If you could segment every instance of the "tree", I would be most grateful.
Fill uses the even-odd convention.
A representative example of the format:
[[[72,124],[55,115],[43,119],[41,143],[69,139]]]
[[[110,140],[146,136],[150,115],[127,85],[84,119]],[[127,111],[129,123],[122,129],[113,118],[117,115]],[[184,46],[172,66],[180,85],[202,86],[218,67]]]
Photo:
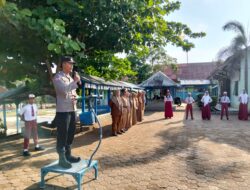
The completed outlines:
[[[153,68],[155,64],[159,64],[162,65],[170,63],[175,62],[176,62],[176,60],[174,61],[174,58],[170,57],[166,52],[166,50],[162,47],[158,47],[156,48],[152,48],[147,56],[147,61],[151,64],[152,68]]]
[[[42,1],[32,0],[8,0],[4,7],[0,8],[0,18],[2,26],[0,28],[0,34],[4,33],[6,37],[5,27],[9,28],[8,33],[9,40],[4,40],[0,37],[0,56],[2,61],[0,69],[0,75],[5,74],[4,80],[0,79],[0,83],[6,83],[10,85],[17,80],[23,80],[32,81],[32,85],[37,87],[37,90],[48,89],[53,63],[57,64],[61,54],[68,54],[74,56],[78,63],[80,70],[86,73],[104,77],[107,79],[116,79],[121,78],[127,75],[136,75],[132,70],[131,62],[127,58],[123,59],[117,58],[115,54],[121,52],[134,55],[140,58],[145,57],[151,48],[163,47],[170,43],[180,47],[193,46],[192,42],[185,42],[179,37],[182,32],[191,39],[205,36],[204,32],[194,33],[187,25],[177,22],[167,21],[167,15],[180,8],[180,1],[159,0],[155,1],[151,0],[144,1],[132,0],[89,0],[81,1],[69,0],[65,1],[57,0],[46,0]],[[27,68],[16,75],[11,76],[9,75],[15,71],[23,68]],[[38,77],[40,73],[44,73],[44,78]],[[11,38],[13,32],[17,38]]]
[[[146,59],[151,63],[151,65],[153,73],[159,71],[159,70],[164,71],[165,67],[169,65],[171,65],[171,67],[175,68],[175,66],[173,66],[177,64],[177,59],[172,57],[168,55],[166,51],[163,47],[158,47],[160,48],[155,48],[150,51],[149,54]]]
[[[226,31],[232,31],[236,32],[237,35],[233,38],[231,44],[227,47],[223,49],[219,52],[219,57],[221,58],[226,57],[226,62],[241,62],[241,61],[244,57],[245,62],[244,71],[245,78],[244,76],[245,84],[245,89],[248,94],[248,55],[247,57],[248,52],[248,48],[249,40],[246,34],[245,30],[243,26],[240,22],[236,21],[230,21],[223,26],[223,30]]]
[[[139,57],[138,54],[131,54],[128,56],[128,60],[131,62],[131,66],[136,73],[136,75],[128,77],[128,81],[134,83],[139,84],[141,83],[152,75],[152,66],[149,64],[145,64],[146,60],[146,58],[144,57]]]
[[[52,62],[58,58],[58,54],[62,52],[67,53],[71,53],[74,51],[79,51],[81,44],[69,38],[65,32],[65,23],[59,19],[53,19],[45,17],[35,18],[36,11],[32,12],[26,8],[19,9],[15,3],[8,2],[4,7],[0,9],[0,35],[4,37],[0,39],[0,51],[1,63],[0,72],[1,76],[0,83],[8,87],[12,87],[18,81],[25,81],[28,87],[29,87],[34,91],[39,91],[40,94],[49,94],[53,95],[54,91],[51,87],[50,77],[52,79],[52,69],[53,65]]]

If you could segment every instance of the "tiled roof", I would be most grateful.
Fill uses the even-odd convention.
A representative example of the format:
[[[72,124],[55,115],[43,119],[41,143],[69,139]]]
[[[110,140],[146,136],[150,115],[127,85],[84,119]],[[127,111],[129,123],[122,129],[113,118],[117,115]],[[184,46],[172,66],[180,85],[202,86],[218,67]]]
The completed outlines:
[[[97,86],[98,84],[98,88],[103,89],[110,89],[112,90],[124,88],[135,89],[142,89],[142,88],[135,84],[130,83],[122,81],[114,81],[116,80],[107,81],[104,79],[100,77],[89,75],[87,75],[81,74],[81,79],[84,83],[85,87],[88,88],[95,89]]]
[[[216,62],[205,62],[201,63],[196,63],[180,64],[176,65],[178,66],[178,70],[179,71],[175,72],[169,67],[166,68],[164,72],[165,74],[173,80],[203,80],[208,78],[210,74],[210,73],[214,71],[216,67]]]

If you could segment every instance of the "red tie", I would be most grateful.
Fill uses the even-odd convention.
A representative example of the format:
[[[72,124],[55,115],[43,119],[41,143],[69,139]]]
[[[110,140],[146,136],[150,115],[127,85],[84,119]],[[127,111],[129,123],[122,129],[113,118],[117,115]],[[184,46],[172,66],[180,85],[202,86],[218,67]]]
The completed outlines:
[[[34,109],[32,104],[31,106],[31,111],[33,117],[34,115]]]

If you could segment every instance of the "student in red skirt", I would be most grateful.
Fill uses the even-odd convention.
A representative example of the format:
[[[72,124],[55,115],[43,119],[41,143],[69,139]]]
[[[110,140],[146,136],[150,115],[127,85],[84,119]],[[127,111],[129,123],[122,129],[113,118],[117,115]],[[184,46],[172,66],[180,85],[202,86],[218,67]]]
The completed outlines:
[[[190,112],[191,117],[192,121],[194,119],[193,116],[193,110],[192,105],[194,102],[194,100],[192,96],[191,97],[191,93],[188,93],[188,97],[186,97],[185,101],[187,105],[186,106],[186,121],[188,118],[188,113]]]
[[[164,96],[165,112],[165,119],[171,118],[170,119],[173,117],[173,111],[172,107],[173,99],[171,95],[169,90],[167,90],[167,94],[168,95]]]
[[[248,120],[248,103],[249,99],[248,95],[244,89],[243,91],[239,96],[239,101],[240,103],[239,108],[238,119],[241,120]]]
[[[202,111],[202,119],[205,120],[207,119],[208,120],[212,119],[211,118],[210,104],[212,101],[211,97],[209,95],[208,91],[206,91],[201,100],[202,104],[203,102]]]
[[[223,92],[223,96],[220,98],[221,106],[221,119],[222,121],[224,114],[224,110],[226,115],[227,120],[229,120],[228,111],[228,106],[230,102],[230,100],[228,96],[227,97],[227,92],[225,92],[227,91]]]

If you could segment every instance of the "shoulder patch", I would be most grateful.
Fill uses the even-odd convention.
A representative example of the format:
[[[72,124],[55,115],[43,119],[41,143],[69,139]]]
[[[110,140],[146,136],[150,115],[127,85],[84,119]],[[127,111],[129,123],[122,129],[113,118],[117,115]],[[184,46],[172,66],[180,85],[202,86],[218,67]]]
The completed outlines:
[[[60,74],[57,73],[54,77],[53,80],[60,80],[61,78]]]

